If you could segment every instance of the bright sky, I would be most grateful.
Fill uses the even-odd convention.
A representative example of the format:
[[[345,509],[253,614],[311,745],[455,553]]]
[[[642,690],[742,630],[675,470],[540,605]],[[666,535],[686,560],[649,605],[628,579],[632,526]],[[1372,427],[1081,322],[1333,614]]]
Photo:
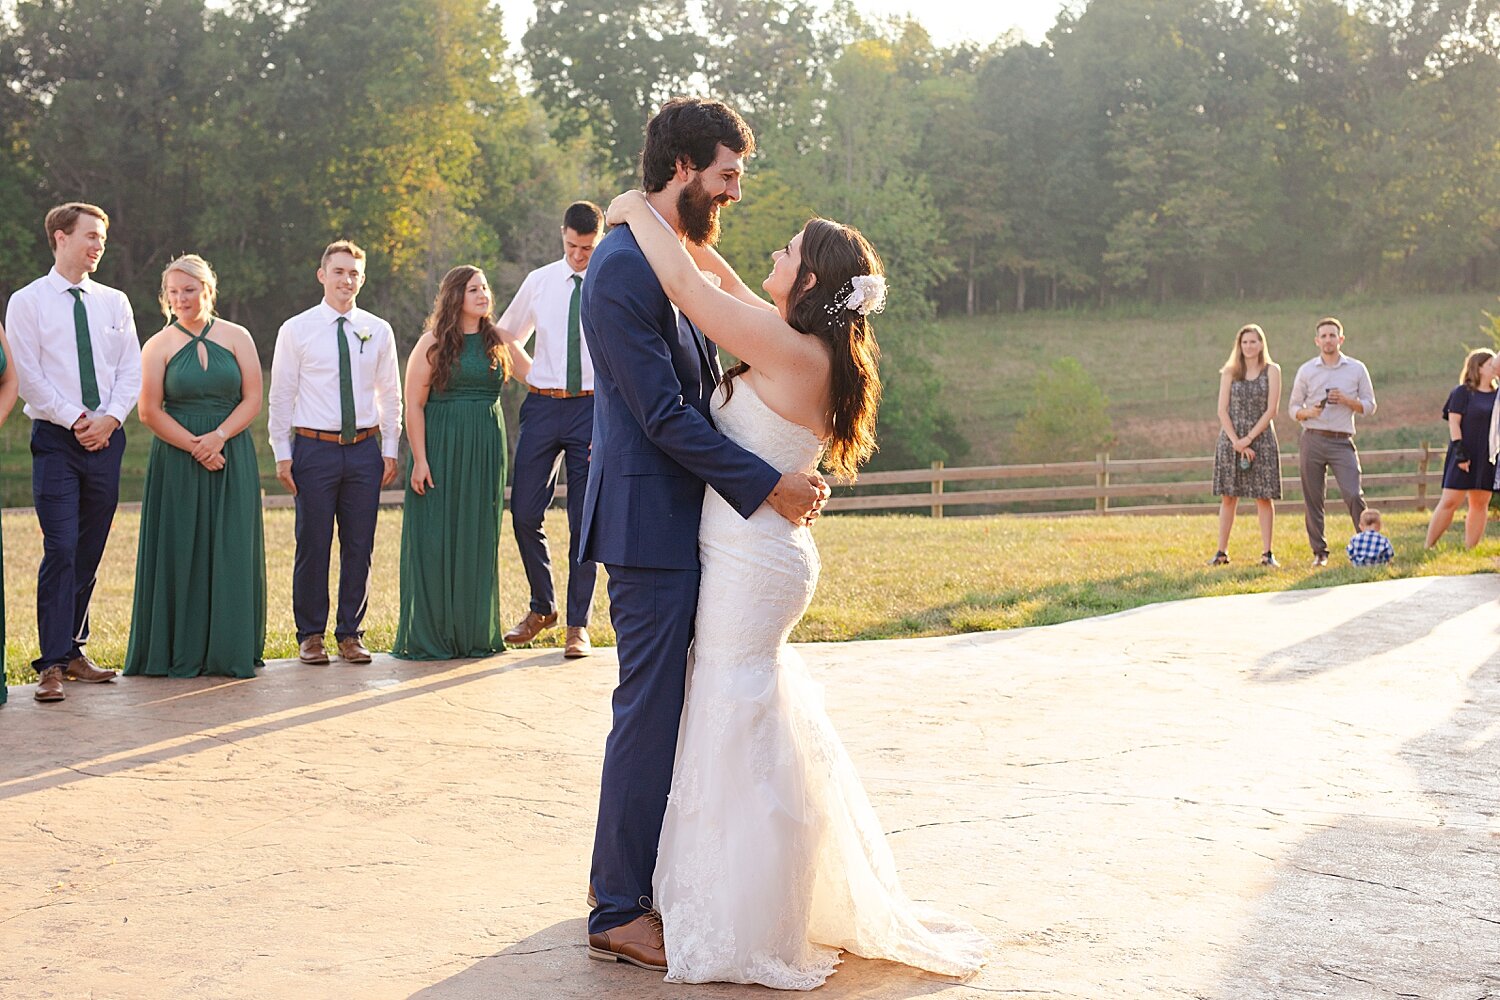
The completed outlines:
[[[967,40],[983,43],[991,42],[1013,28],[1017,28],[1028,41],[1039,42],[1054,22],[1065,0],[919,0],[854,0],[856,8],[867,14],[878,16],[915,13],[918,20],[924,24],[938,45],[948,45]],[[504,13],[507,36],[513,46],[517,44],[535,10],[534,0],[499,0]]]

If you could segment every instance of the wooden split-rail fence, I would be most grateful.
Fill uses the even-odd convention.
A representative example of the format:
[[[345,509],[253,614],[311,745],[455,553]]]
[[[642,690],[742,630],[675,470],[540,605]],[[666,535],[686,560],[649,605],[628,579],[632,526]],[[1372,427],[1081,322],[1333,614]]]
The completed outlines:
[[[1117,459],[1104,452],[1091,461],[962,467],[946,467],[939,461],[924,469],[871,472],[861,475],[854,484],[837,484],[826,512],[924,512],[935,518],[1003,512],[1031,516],[1208,514],[1219,507],[1211,488],[1213,457]],[[1425,444],[1416,448],[1361,451],[1362,485],[1371,504],[1392,509],[1426,510],[1440,490],[1443,453]],[[1277,508],[1287,512],[1302,510],[1296,453],[1281,455],[1283,497]],[[292,507],[292,496],[271,494],[263,497],[266,508]],[[404,501],[401,489],[382,492],[381,505],[398,506]],[[1339,494],[1332,475],[1326,479],[1330,504]],[[555,504],[565,500],[567,485],[559,485]],[[121,504],[121,509],[138,508],[138,504]]]
[[[839,487],[826,511],[926,511],[934,518],[951,511],[966,513],[1003,511],[1034,516],[1209,514],[1220,504],[1212,492],[1213,458],[1116,459],[1103,452],[1092,461],[949,468],[935,461],[929,469],[875,472],[860,476],[853,487]],[[1362,487],[1370,504],[1397,509],[1426,510],[1440,489],[1442,454],[1425,443],[1417,448],[1361,451]],[[1296,453],[1281,455],[1283,498],[1277,508],[1291,512],[1303,509]],[[1340,494],[1331,473],[1326,479],[1330,503]]]

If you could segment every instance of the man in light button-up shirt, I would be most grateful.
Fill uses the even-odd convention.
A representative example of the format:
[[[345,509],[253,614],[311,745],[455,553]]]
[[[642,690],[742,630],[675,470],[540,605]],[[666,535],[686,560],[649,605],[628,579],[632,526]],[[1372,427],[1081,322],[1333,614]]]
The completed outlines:
[[[566,610],[565,657],[589,656],[592,647],[587,633],[596,578],[596,563],[580,558],[581,523],[593,427],[593,366],[581,328],[581,287],[593,249],[601,234],[604,213],[591,202],[580,201],[567,208],[561,229],[563,258],[530,272],[498,323],[505,343],[521,345],[535,332],[534,358],[526,377],[528,392],[519,412],[520,427],[512,467],[511,511],[515,535],[531,593],[528,614],[503,637],[507,644],[529,644],[541,632],[557,623],[558,609],[543,518],[555,492],[560,457],[567,465],[567,509],[570,534]],[[575,356],[570,356],[570,321],[578,324]]]
[[[1362,491],[1360,462],[1353,440],[1356,414],[1367,415],[1375,413],[1376,402],[1368,370],[1361,362],[1341,353],[1345,337],[1341,322],[1331,316],[1318,321],[1314,338],[1320,354],[1299,367],[1289,398],[1290,413],[1303,427],[1300,445],[1299,472],[1305,504],[1305,525],[1315,566],[1327,566],[1328,554],[1324,518],[1327,471],[1332,471],[1356,531],[1366,504]]]
[[[63,701],[63,678],[96,683],[113,680],[114,672],[97,668],[82,651],[89,637],[89,606],[99,564],[116,509],[125,436],[120,426],[136,403],[141,385],[140,347],[128,298],[121,292],[91,280],[107,245],[108,217],[99,207],[75,201],[50,210],[44,223],[55,262],[53,270],[12,295],[5,315],[25,413],[32,419],[33,487],[35,507],[44,538],[44,553],[38,575],[37,606],[40,656],[32,663],[41,678],[36,695],[40,701]]]
[[[293,604],[300,658],[307,663],[329,663],[323,644],[329,616],[328,572],[335,523],[339,534],[341,559],[335,632],[340,656],[349,663],[368,663],[371,657],[362,640],[381,487],[395,481],[401,417],[400,381],[393,332],[387,322],[355,305],[365,279],[365,252],[346,239],[329,245],[317,273],[325,297],[318,305],[286,321],[279,330],[274,351],[268,405],[269,433],[279,479],[296,499]],[[352,400],[343,400],[343,366],[348,365]]]

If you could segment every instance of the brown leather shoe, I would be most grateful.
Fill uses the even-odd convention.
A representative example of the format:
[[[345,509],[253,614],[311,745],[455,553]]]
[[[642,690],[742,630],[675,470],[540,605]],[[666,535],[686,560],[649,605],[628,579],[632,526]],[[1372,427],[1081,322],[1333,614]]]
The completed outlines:
[[[544,615],[530,610],[525,617],[514,627],[503,636],[503,641],[508,645],[523,645],[531,643],[542,631],[555,625],[558,619],[558,614],[554,612]]]
[[[596,908],[598,904],[595,892],[591,883],[589,883],[587,891],[586,900],[587,904],[590,909]]]
[[[591,655],[592,647],[586,628],[568,626],[566,630],[565,658],[581,658]]]
[[[113,671],[99,668],[83,653],[69,661],[63,671],[64,679],[85,683],[106,683],[114,681],[118,675]]]
[[[320,635],[310,635],[302,640],[299,647],[299,659],[302,663],[317,665],[327,665],[330,661],[324,646],[324,637]]]
[[[661,917],[655,910],[649,910],[626,924],[595,934],[589,934],[587,951],[590,958],[601,961],[624,962],[643,969],[660,972],[667,972]]]
[[[350,636],[338,640],[339,655],[345,661],[352,664],[367,664],[373,661],[370,653],[357,636]]]
[[[63,688],[64,667],[59,666],[51,666],[43,669],[40,673],[38,686],[34,696],[38,702],[51,702],[62,701],[66,697]]]

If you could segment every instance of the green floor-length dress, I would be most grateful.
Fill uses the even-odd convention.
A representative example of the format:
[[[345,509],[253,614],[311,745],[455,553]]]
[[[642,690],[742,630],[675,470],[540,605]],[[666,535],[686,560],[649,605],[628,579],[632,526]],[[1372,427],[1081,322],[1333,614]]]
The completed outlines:
[[[7,702],[8,694],[6,675],[4,600],[3,569],[3,542],[0,542],[0,706]],[[8,360],[3,350],[0,348],[0,376],[4,373],[8,365]]]
[[[425,407],[425,444],[433,485],[421,496],[407,485],[404,502],[400,565],[400,611],[392,656],[413,660],[437,660],[490,655],[504,650],[499,605],[498,547],[505,476],[506,444],[500,396],[504,373],[491,367],[480,334],[468,335],[445,390],[431,392]]]
[[[134,604],[124,674],[133,675],[188,677],[210,674],[249,678],[263,659],[266,605],[264,544],[258,467],[254,448],[247,431],[228,438],[222,450],[227,464],[219,471],[208,471],[185,451],[158,439],[152,441],[141,509]],[[207,339],[212,323],[168,360],[164,375],[164,411],[195,436],[212,432],[242,400],[241,367],[230,350]],[[200,359],[200,343],[206,352],[206,367]]]

